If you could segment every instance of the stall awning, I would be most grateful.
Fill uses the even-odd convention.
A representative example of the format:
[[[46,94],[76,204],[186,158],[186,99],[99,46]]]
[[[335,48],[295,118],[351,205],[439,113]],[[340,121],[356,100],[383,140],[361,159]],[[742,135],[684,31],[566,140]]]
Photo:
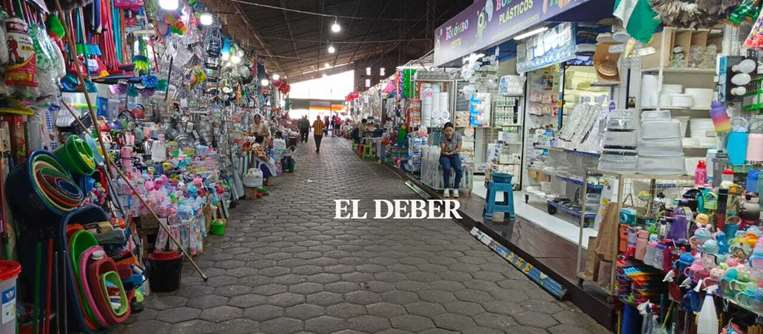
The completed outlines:
[[[475,0],[473,4],[457,15],[438,27],[435,31],[434,65],[439,66],[458,59],[471,53],[494,46],[509,39],[531,27],[538,25],[546,21],[588,21],[611,16],[613,7],[613,0],[565,0],[551,1],[529,0]]]

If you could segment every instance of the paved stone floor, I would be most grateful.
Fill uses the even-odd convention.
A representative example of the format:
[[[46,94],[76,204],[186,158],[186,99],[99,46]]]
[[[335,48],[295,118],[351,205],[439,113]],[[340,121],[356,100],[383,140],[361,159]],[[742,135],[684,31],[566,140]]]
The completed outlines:
[[[334,220],[334,199],[397,199],[416,198],[396,174],[378,164],[357,159],[344,139],[325,138],[320,156],[314,152],[312,141],[297,151],[297,173],[277,178],[270,197],[254,201],[243,201],[234,209],[224,237],[209,236],[206,253],[196,259],[210,278],[205,283],[185,265],[180,291],[167,294],[153,294],[147,298],[145,311],[133,316],[129,325],[116,329],[118,333],[395,333],[607,333],[604,329],[570,303],[557,301],[472,237],[453,221]]]

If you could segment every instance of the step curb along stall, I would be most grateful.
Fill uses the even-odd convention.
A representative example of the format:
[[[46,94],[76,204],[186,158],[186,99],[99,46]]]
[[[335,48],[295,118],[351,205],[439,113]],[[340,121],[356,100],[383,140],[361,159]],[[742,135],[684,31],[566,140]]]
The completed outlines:
[[[763,311],[759,254],[762,249],[760,221],[761,118],[760,87],[762,69],[756,50],[762,46],[760,5],[754,1],[704,2],[694,6],[685,1],[569,1],[561,3],[481,0],[436,29],[434,54],[410,62],[384,83],[349,100],[368,114],[399,116],[382,138],[383,152],[375,157],[395,167],[430,195],[438,196],[439,140],[442,123],[452,121],[464,136],[465,190],[473,195],[461,200],[464,222],[472,234],[557,297],[571,300],[604,325],[625,334],[657,330],[707,333],[760,331],[757,321]],[[516,221],[486,220],[481,212],[493,173],[513,175]]]
[[[3,306],[1,332],[6,333],[90,333],[110,330],[141,310],[149,292],[177,290],[183,265],[190,266],[206,281],[207,277],[192,259],[203,252],[208,234],[222,234],[229,217],[228,207],[244,196],[243,179],[249,168],[271,163],[277,175],[280,169],[266,143],[257,143],[249,131],[255,113],[272,122],[273,133],[282,127],[283,111],[278,108],[290,88],[284,80],[271,82],[262,61],[224,33],[221,23],[211,14],[214,10],[197,1],[162,0],[130,1],[95,0],[86,2],[21,0],[4,2],[0,8],[1,57],[3,80],[0,84],[0,228],[2,244],[0,271]]]

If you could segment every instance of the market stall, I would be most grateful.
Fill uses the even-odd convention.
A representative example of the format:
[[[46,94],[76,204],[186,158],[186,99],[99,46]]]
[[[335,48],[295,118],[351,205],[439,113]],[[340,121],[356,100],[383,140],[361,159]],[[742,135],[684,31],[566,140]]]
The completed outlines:
[[[133,2],[97,0],[85,3],[25,1],[4,2],[0,14],[0,35],[4,40],[0,52],[3,74],[0,114],[0,180],[2,248],[3,301],[2,330],[9,333],[102,332],[127,321],[131,314],[139,312],[147,293],[177,290],[183,261],[192,266],[204,280],[208,279],[192,259],[205,251],[205,238],[211,234],[223,235],[231,204],[244,197],[248,187],[264,194],[261,175],[266,169],[273,177],[282,171],[281,161],[286,151],[283,139],[264,137],[254,130],[254,114],[258,114],[277,130],[288,131],[279,121],[283,116],[280,106],[290,89],[284,80],[269,83],[265,67],[223,32],[206,6],[200,2],[159,1]]]
[[[489,181],[493,169],[519,180],[513,208],[519,221],[506,227],[484,220],[472,233],[516,266],[517,253],[524,257],[519,265],[533,280],[561,298],[570,289],[593,295],[607,294],[612,316],[596,318],[623,333],[654,332],[759,332],[760,303],[756,267],[760,219],[760,127],[759,74],[760,4],[752,1],[688,4],[684,1],[638,1],[639,11],[627,6],[633,3],[616,1],[607,7],[595,2],[577,1],[545,7],[530,5],[518,14],[511,5],[491,7],[478,1],[436,30],[434,65],[448,67],[457,62],[464,72],[477,67],[476,80],[458,82],[454,119],[458,126],[484,119],[491,128],[501,128],[493,146],[481,126],[476,126],[474,162],[487,162],[485,179]],[[516,61],[510,69],[490,75],[492,48],[511,39],[516,47]],[[575,246],[577,255],[555,253],[541,245],[549,240]],[[575,267],[531,257],[537,254],[545,258],[558,256]],[[477,17],[485,24],[470,26],[461,24]],[[515,170],[500,166],[517,160],[522,164]],[[499,83],[496,91],[485,89],[495,79]],[[530,234],[512,238],[510,232],[518,230]],[[520,81],[519,89],[500,88]],[[482,183],[475,181],[475,194],[487,192],[476,186]],[[510,147],[515,140],[520,140],[517,148]],[[529,223],[541,229],[527,229]],[[516,135],[509,127],[520,129]]]

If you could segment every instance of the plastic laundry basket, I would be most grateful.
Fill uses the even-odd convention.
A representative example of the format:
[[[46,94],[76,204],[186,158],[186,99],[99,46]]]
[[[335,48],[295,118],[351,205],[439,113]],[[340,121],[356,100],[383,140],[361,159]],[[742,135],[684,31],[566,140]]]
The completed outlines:
[[[17,330],[16,309],[16,296],[17,292],[16,285],[17,278],[21,270],[20,264],[14,261],[0,260],[0,297],[2,300],[2,312],[0,312],[0,334],[15,334]]]

